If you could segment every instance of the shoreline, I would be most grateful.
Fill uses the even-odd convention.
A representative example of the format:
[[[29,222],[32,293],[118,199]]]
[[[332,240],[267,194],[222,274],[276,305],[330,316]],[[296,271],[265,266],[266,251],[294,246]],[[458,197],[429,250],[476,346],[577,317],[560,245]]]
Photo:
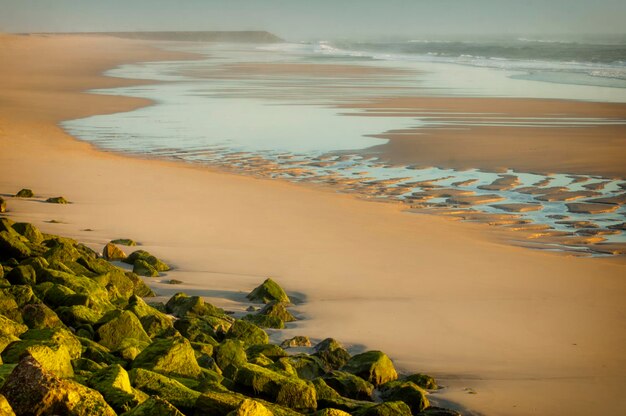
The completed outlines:
[[[34,154],[27,166],[19,167],[17,154],[11,156],[9,171],[3,162],[3,192],[13,192],[28,184],[38,193],[53,194],[61,191],[77,203],[60,210],[23,200],[16,211],[41,221],[54,217],[68,220],[69,224],[43,225],[81,235],[80,228],[95,228],[88,238],[97,242],[124,231],[161,255],[168,253],[183,266],[176,273],[222,273],[212,287],[240,285],[231,276],[280,275],[287,288],[310,294],[305,310],[311,318],[298,332],[321,330],[317,326],[331,319],[342,342],[357,338],[364,324],[381,328],[394,319],[399,319],[392,331],[379,335],[386,345],[395,340],[392,333],[413,320],[405,321],[417,311],[395,303],[392,291],[388,305],[365,302],[369,292],[358,286],[362,278],[370,284],[369,291],[389,292],[387,285],[381,285],[379,277],[394,274],[397,284],[426,291],[417,298],[429,305],[429,320],[437,310],[436,323],[425,321],[421,330],[433,337],[433,346],[422,346],[415,337],[399,343],[411,351],[400,352],[398,345],[380,348],[399,358],[419,355],[448,374],[464,367],[473,372],[483,367],[475,358],[501,355],[500,344],[523,328],[529,338],[516,340],[524,345],[509,371],[528,366],[539,366],[533,377],[549,379],[551,373],[564,373],[575,379],[577,371],[563,371],[551,364],[550,372],[528,358],[533,346],[548,349],[572,365],[579,355],[568,352],[549,334],[561,325],[565,314],[580,315],[575,304],[588,284],[601,286],[586,303],[590,317],[584,320],[584,329],[570,328],[568,336],[581,337],[590,342],[584,355],[599,353],[603,358],[617,357],[612,349],[623,341],[619,334],[603,335],[615,322],[611,315],[623,310],[615,296],[625,288],[617,279],[624,267],[593,260],[564,259],[497,246],[469,224],[452,224],[441,219],[401,216],[395,207],[356,201],[350,196],[321,193],[296,186],[209,172],[171,162],[142,160],[101,153],[61,132],[58,127],[48,127],[35,133],[55,136],[55,144],[32,137],[33,123],[26,120],[8,121],[1,116],[3,132],[27,141],[10,140],[14,150],[40,148],[48,154]],[[472,398],[453,385],[447,392],[471,409],[507,415],[490,404],[495,396],[507,401],[526,392],[529,385],[513,387],[505,394],[497,392],[498,381],[491,379]],[[480,330],[470,338],[493,344],[485,353],[472,341],[454,369],[447,362],[459,345],[467,344],[465,324],[474,329],[494,323],[491,314],[504,313],[498,323],[515,326],[495,341],[489,331]],[[526,319],[545,317],[539,332],[552,339],[544,344],[515,316],[533,304],[532,295],[540,286],[547,299],[558,299],[559,308],[540,302],[542,311]],[[618,378],[612,385],[580,383],[577,387],[561,390],[553,380],[535,404],[548,408],[554,397],[585,387],[607,400],[624,381]],[[455,305],[477,287],[484,291],[484,316],[460,318],[480,296],[461,306]],[[355,300],[339,298],[322,315],[319,300],[351,288]],[[512,271],[506,283],[502,283],[495,264],[526,264],[524,270]],[[514,296],[521,306],[506,313],[498,299]],[[569,289],[543,279],[554,273],[557,281],[566,273]],[[600,328],[590,332],[590,318],[607,318]],[[31,170],[39,164],[48,164],[46,177]],[[57,166],[84,177],[68,177],[55,171]],[[582,412],[597,405],[594,401],[581,404],[577,411]],[[109,109],[123,102],[127,98],[113,97]],[[326,233],[333,231],[342,244],[333,243]],[[615,378],[604,371],[595,374],[602,380]],[[370,316],[369,307],[380,308],[381,316]],[[413,283],[414,273],[429,278]],[[524,414],[524,407],[511,410],[509,414]],[[333,219],[341,219],[344,223],[332,228]],[[375,223],[380,218],[390,223],[386,227]],[[454,339],[441,332],[451,327]],[[399,317],[392,313],[389,308],[403,310]],[[432,236],[427,245],[419,234]],[[93,101],[107,101],[108,97],[97,96]],[[358,275],[347,282],[340,281],[350,275]],[[90,159],[81,162],[67,155]],[[48,122],[43,116],[35,126]],[[613,364],[619,369],[625,364],[619,361]],[[344,329],[356,324],[351,334]],[[599,310],[599,302],[608,303]],[[463,271],[465,279],[456,278]],[[375,236],[383,241],[370,241]]]

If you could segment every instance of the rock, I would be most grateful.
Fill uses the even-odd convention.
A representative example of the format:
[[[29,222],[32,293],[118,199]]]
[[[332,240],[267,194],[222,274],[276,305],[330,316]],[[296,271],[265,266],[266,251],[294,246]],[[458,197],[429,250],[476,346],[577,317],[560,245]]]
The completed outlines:
[[[198,377],[202,371],[196,360],[194,351],[188,340],[179,336],[165,339],[158,339],[145,349],[135,359],[132,364],[132,368],[142,368],[169,375],[192,378]]]
[[[272,301],[290,303],[290,299],[281,287],[274,281],[270,277],[263,282],[263,283],[248,294],[247,298],[253,302],[268,303]]]
[[[44,349],[36,349],[40,357],[46,357],[46,361],[39,361],[46,368],[58,368],[65,374],[70,373],[71,369],[67,364],[71,359],[75,359],[80,357],[82,349],[80,341],[70,332],[63,328],[47,329],[30,329],[20,335],[21,340],[10,345],[2,352],[2,358],[5,363],[18,363],[23,353],[29,351],[34,351],[33,347],[38,346],[48,346],[52,351]]]
[[[241,320],[237,320],[232,324],[225,338],[241,340],[245,345],[265,344],[269,343],[269,338],[266,332],[252,323]]]
[[[32,190],[27,188],[22,188],[15,196],[15,197],[22,198],[30,198],[34,197],[34,194]]]
[[[298,354],[287,357],[292,367],[296,370],[298,377],[303,379],[310,380],[323,376],[326,372],[326,364],[319,358],[315,356],[306,354]]]
[[[391,360],[383,353],[379,351],[369,351],[354,356],[340,369],[358,376],[370,382],[376,386],[397,379],[397,373]]]
[[[159,336],[169,336],[174,335],[174,327],[172,322],[172,318],[165,314],[150,306],[138,296],[134,295],[129,298],[126,310],[128,310],[135,314],[139,319],[146,333],[152,338]]]
[[[352,414],[358,416],[412,416],[411,411],[409,407],[404,403],[400,401],[395,402],[387,402],[379,404],[369,407],[361,409]]]
[[[140,297],[153,297],[156,295],[137,274],[130,272],[125,272],[125,274],[132,283],[133,283],[134,287],[133,294]]]
[[[350,416],[350,414],[342,410],[328,408],[326,409],[320,410],[313,414],[313,416]]]
[[[62,320],[65,325],[76,328],[82,325],[95,325],[102,317],[104,312],[98,312],[84,305],[74,305],[70,306],[66,306],[58,307],[57,310],[58,317]]]
[[[10,344],[16,341],[19,341],[19,336],[28,330],[27,326],[17,322],[3,315],[0,315],[0,353]]]
[[[455,411],[455,410],[432,406],[430,406],[420,413],[418,414],[421,416],[462,416],[460,412]]]
[[[235,410],[240,406],[243,401],[248,400],[248,398],[241,394],[229,391],[218,391],[208,390],[199,396],[196,402],[196,414],[201,415],[208,415],[225,416],[230,412]]]
[[[272,316],[263,315],[255,314],[254,315],[248,314],[241,319],[252,323],[259,327],[263,328],[284,329],[284,321],[278,317]]]
[[[621,206],[615,205],[599,203],[568,203],[566,205],[569,212],[583,214],[594,214],[607,213],[615,211]]]
[[[166,304],[166,309],[168,313],[170,313],[179,318],[183,318],[190,314],[202,316],[206,315],[221,316],[225,313],[223,310],[214,306],[209,303],[204,302],[204,300],[198,296],[188,296],[183,293],[177,293],[171,297]]]
[[[86,358],[80,358],[78,359],[72,360],[72,365],[75,373],[82,373],[80,374],[89,373],[94,373],[105,368],[103,365],[96,363],[96,362]]]
[[[129,264],[134,264],[140,259],[147,263],[159,272],[167,271],[171,269],[167,264],[157,258],[146,251],[142,250],[137,250],[132,253],[125,259],[123,261]]]
[[[26,243],[29,241],[27,240],[16,232],[0,231],[0,260],[7,260],[12,258],[19,259],[23,259],[31,255],[31,250]]]
[[[337,341],[331,338],[327,338],[319,343],[314,348],[315,352],[313,355],[319,358],[331,369],[338,369],[347,363],[350,358],[350,355],[346,349]]]
[[[135,260],[133,267],[133,273],[134,273],[140,276],[151,277],[158,277],[159,273],[154,267],[142,259]]]
[[[15,416],[15,414],[8,401],[5,396],[1,395],[0,396],[0,414],[6,416]]]
[[[171,279],[167,281],[168,284],[172,284],[173,285],[177,284],[181,284],[184,282],[176,279]]]
[[[250,399],[246,399],[235,409],[226,416],[273,416],[274,414],[259,402]]]
[[[333,389],[326,384],[323,379],[318,378],[311,381],[315,388],[316,388],[318,408],[328,408],[339,409],[351,413],[366,407],[371,407],[374,403],[367,401],[361,401],[342,397]]]
[[[183,412],[192,411],[196,401],[200,395],[200,393],[189,388],[182,384],[178,381],[158,373],[139,368],[135,368],[129,372],[132,385],[137,389],[151,395],[155,395],[167,401]]]
[[[44,240],[43,235],[38,228],[33,225],[29,223],[13,223],[13,229],[28,240],[30,242],[37,245],[41,244]]]
[[[219,338],[213,326],[208,322],[200,317],[188,316],[190,317],[178,319],[174,323],[174,328],[180,332],[184,337],[193,342],[197,342],[213,344],[217,344],[216,338]]]
[[[21,311],[24,323],[30,328],[32,329],[55,328],[64,326],[63,324],[55,312],[43,303],[37,304],[28,304],[23,307]]]
[[[334,370],[322,376],[328,386],[329,386],[339,393],[341,396],[358,400],[371,400],[374,389],[374,386],[370,383],[355,375],[341,371]]]
[[[136,246],[136,242],[134,240],[126,238],[123,238],[119,239],[111,240],[110,243],[119,245],[132,246]]]
[[[17,415],[53,415],[76,416],[90,416],[96,414],[100,416],[116,416],[115,412],[106,402],[101,394],[72,380],[64,380],[59,378],[47,371],[30,355],[25,355],[9,376],[0,390],[0,394],[5,396]]]
[[[144,330],[142,325],[136,315],[129,311],[115,311],[115,317],[99,327],[96,332],[97,332],[99,343],[113,351],[118,350],[121,346],[123,341],[130,338],[147,343],[151,342],[150,338]]]
[[[242,342],[240,341],[227,339],[225,340],[215,348],[214,359],[221,370],[224,371],[230,366],[237,368],[246,363],[248,358]]]
[[[316,397],[316,392],[314,386],[309,382],[304,381],[294,377],[288,377],[256,365],[252,364],[244,364],[239,369],[236,374],[234,381],[236,385],[254,396],[260,395],[267,398],[274,403],[302,412],[308,412],[313,411],[317,408]]]
[[[434,378],[425,374],[418,373],[410,375],[403,377],[403,381],[409,381],[414,383],[418,386],[424,389],[431,390],[435,390],[439,388]]]
[[[296,336],[294,337],[283,341],[280,345],[283,348],[310,347],[311,346],[311,342],[309,338],[305,336]]]
[[[5,213],[6,211],[7,205],[5,200],[1,197],[0,198],[0,213]]]
[[[157,396],[153,396],[148,399],[130,411],[125,413],[124,416],[186,416],[178,410],[175,406],[163,399]]]
[[[134,390],[131,386],[129,375],[120,365],[115,364],[95,372],[88,380],[88,386],[100,392],[109,405],[117,412],[121,413],[129,410],[147,399],[147,396],[142,392]]]
[[[69,378],[74,376],[73,368],[71,363],[71,359],[67,350],[67,349],[60,347],[54,349],[46,345],[38,344],[33,345],[27,345],[20,349],[19,357],[26,353],[33,357],[44,369],[60,378]],[[5,361],[6,362],[16,362],[11,354]],[[12,350],[9,354],[13,353]]]
[[[47,203],[64,204],[69,204],[70,202],[66,200],[63,196],[58,196],[60,197],[51,197],[46,200]]]
[[[115,309],[109,300],[109,291],[95,280],[84,276],[77,276],[72,274],[46,268],[40,280],[44,282],[48,281],[56,284],[65,286],[73,291],[78,295],[82,295],[84,301],[80,303],[64,303],[64,305],[81,304],[91,307],[94,311],[109,311]],[[45,297],[49,296],[47,292]]]
[[[13,285],[36,285],[36,273],[34,268],[30,265],[19,265],[11,270],[9,273],[7,273],[5,278]]]
[[[125,253],[119,248],[114,244],[108,243],[104,246],[102,254],[104,258],[109,261],[113,261],[122,260],[127,257]]]
[[[422,411],[430,405],[428,400],[426,391],[412,382],[408,381],[391,381],[380,386],[380,397],[386,401],[401,401],[407,404],[415,415],[416,414]]]
[[[267,357],[274,361],[280,358],[288,356],[287,352],[280,347],[276,345],[272,344],[258,344],[250,346],[246,349],[246,353],[249,357],[253,357],[257,355],[262,354]]]

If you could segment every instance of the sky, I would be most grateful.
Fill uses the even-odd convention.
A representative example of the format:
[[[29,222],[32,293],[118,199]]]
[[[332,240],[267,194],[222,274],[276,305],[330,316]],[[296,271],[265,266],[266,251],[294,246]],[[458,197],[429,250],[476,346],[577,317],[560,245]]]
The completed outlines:
[[[334,39],[368,39],[384,37],[398,37],[513,34],[521,35],[570,34],[626,34],[626,0],[214,0],[0,0],[0,32],[45,32],[207,30],[267,30],[287,40]]]

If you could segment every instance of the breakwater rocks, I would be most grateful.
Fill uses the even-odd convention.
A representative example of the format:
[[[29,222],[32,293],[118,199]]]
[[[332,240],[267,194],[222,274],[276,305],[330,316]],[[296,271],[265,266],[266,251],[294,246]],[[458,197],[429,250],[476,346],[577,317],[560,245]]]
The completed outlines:
[[[242,319],[235,319],[229,313],[206,302],[200,297],[177,293],[164,304],[149,302],[154,293],[137,274],[112,265],[106,258],[132,263],[135,271],[151,277],[168,269],[167,265],[149,253],[139,250],[124,258],[110,243],[103,250],[103,256],[74,240],[40,232],[33,224],[15,222],[0,216],[0,413],[10,415],[177,415],[328,415],[459,415],[454,411],[430,406],[427,391],[438,388],[432,377],[419,374],[399,377],[390,358],[379,350],[352,355],[335,339],[323,340],[313,347],[307,337],[300,336],[285,340],[279,345],[271,344],[263,327],[282,328],[285,322],[297,319],[289,312],[290,297],[275,281],[268,279],[250,293],[251,312]]]

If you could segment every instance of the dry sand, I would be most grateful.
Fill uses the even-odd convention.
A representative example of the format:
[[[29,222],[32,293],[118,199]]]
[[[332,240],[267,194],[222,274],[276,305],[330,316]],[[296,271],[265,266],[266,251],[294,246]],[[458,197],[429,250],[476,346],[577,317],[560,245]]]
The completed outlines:
[[[62,195],[75,203],[64,206],[8,198],[9,216],[38,224],[44,231],[70,235],[99,247],[111,238],[131,237],[178,268],[166,276],[187,282],[173,289],[202,294],[223,305],[237,307],[235,301],[267,276],[274,276],[288,291],[301,293],[307,301],[295,309],[307,318],[284,335],[334,336],[347,343],[383,350],[392,356],[400,368],[434,373],[448,388],[432,395],[489,415],[560,415],[619,414],[626,411],[625,315],[626,267],[622,261],[563,257],[495,243],[480,225],[448,222],[444,218],[399,212],[399,205],[367,203],[352,197],[285,183],[224,174],[180,164],[124,157],[98,151],[69,137],[55,124],[59,121],[102,112],[127,110],[144,102],[125,98],[83,94],[82,89],[128,82],[108,79],[95,75],[105,67],[136,60],[161,58],[142,43],[117,39],[48,37],[19,37],[0,40],[0,193],[13,193],[30,186],[40,198]],[[52,218],[64,224],[45,223]]]

